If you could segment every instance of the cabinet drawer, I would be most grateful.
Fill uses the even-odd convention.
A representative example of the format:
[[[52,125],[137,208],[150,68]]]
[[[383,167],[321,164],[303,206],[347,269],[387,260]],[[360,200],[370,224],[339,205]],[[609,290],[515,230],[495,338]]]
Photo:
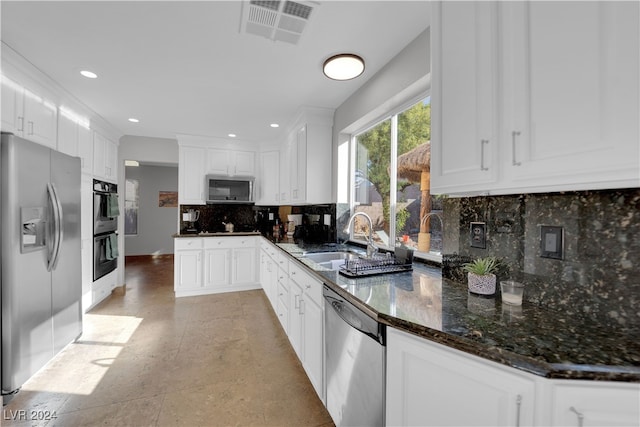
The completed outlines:
[[[282,283],[278,282],[278,300],[279,298],[278,304],[281,304],[288,307],[289,291],[287,286]]]
[[[203,239],[204,241],[204,249],[221,248],[234,248],[255,247],[255,242],[254,238],[250,237],[208,237]]]
[[[203,238],[177,238],[174,243],[174,247],[176,250],[187,249],[201,249],[203,246]]]
[[[323,306],[322,286],[322,282],[315,278],[305,271],[303,267],[299,266],[296,262],[292,261],[289,264],[289,270],[290,278],[298,284],[302,288],[304,293],[308,297],[321,307]]]
[[[273,256],[274,261],[281,270],[282,271],[284,275],[289,275],[289,267],[288,256],[284,254],[279,250],[276,250]]]

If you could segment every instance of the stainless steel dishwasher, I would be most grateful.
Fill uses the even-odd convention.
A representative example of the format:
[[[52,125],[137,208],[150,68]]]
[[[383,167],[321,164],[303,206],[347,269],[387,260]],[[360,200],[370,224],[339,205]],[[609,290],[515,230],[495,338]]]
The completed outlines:
[[[326,378],[327,395],[326,400],[327,408],[336,426],[383,426],[385,421],[385,373],[386,347],[386,326],[377,322],[324,284],[325,312]]]

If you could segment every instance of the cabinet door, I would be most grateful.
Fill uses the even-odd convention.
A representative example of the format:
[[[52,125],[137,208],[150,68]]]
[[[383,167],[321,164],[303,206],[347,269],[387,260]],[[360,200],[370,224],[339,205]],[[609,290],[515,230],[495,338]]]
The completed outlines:
[[[202,274],[202,250],[180,250],[175,252],[175,275],[174,286],[176,292],[201,289],[203,285]]]
[[[106,146],[107,142],[105,138],[97,132],[93,132],[93,171],[94,175],[100,178],[105,178],[106,176],[105,162],[106,156]]]
[[[205,178],[206,156],[206,149],[198,147],[193,147],[181,146],[179,149],[179,200],[180,204],[205,204],[204,184]]]
[[[232,173],[233,175],[242,176],[255,176],[255,153],[246,151],[238,151],[233,153],[234,155],[234,167]]]
[[[415,425],[430,426],[453,425],[476,426],[520,426],[533,425],[535,404],[535,380],[523,374],[508,372],[514,369],[498,365],[393,329],[387,328],[387,425]]]
[[[58,124],[57,147],[57,151],[64,153],[71,156],[78,156],[78,130],[79,126],[76,120],[66,116],[63,112],[58,116]]]
[[[229,164],[231,160],[229,151],[224,149],[220,149],[209,148],[207,151],[207,168],[206,173],[209,174],[225,175],[225,176],[230,174]]]
[[[495,2],[435,2],[432,28],[433,48],[432,129],[431,186],[433,194],[460,191],[486,191],[497,178],[497,132],[495,124],[497,117],[496,87],[497,47],[496,25],[497,17]]]
[[[304,361],[303,365],[309,378],[321,400],[325,400],[324,391],[323,371],[324,363],[324,310],[305,294],[301,303],[302,314],[304,319],[303,330],[303,348]]]
[[[231,283],[235,285],[240,284],[252,284],[256,282],[255,266],[256,262],[256,251],[254,247],[249,247],[247,248],[235,248],[232,252],[232,278]]]
[[[260,165],[259,192],[258,203],[267,204],[277,204],[279,201],[279,194],[280,190],[279,183],[280,166],[279,157],[279,151],[268,151],[260,154]]]
[[[1,131],[8,132],[21,136],[23,135],[24,127],[25,123],[24,119],[23,104],[24,91],[21,85],[1,74],[1,112]]]
[[[83,174],[93,174],[93,149],[92,132],[89,128],[84,126],[80,124],[78,127],[78,155],[81,160],[81,170]]]
[[[56,150],[57,130],[57,107],[52,101],[45,98],[41,95],[25,89],[24,94],[24,106],[25,130],[23,134],[25,138],[47,146]]]
[[[550,386],[549,392],[544,394],[548,397],[548,408],[542,412],[552,415],[550,421],[543,420],[544,424],[554,426],[638,426],[640,422],[640,385],[632,383],[620,383],[584,381],[554,381]]]
[[[204,286],[213,288],[220,287],[224,287],[230,285],[230,279],[231,251],[228,249],[205,249],[205,275]]]
[[[289,153],[291,161],[289,162],[290,192],[291,202],[299,202],[304,200],[304,192],[306,181],[305,177],[306,171],[306,126],[302,126],[296,133],[291,142]]]
[[[110,181],[117,182],[117,146],[115,142],[105,139],[105,178]]]
[[[303,320],[301,310],[301,304],[303,292],[299,284],[292,280],[289,280],[289,327],[288,336],[291,344],[301,362],[303,359],[302,346]]]
[[[550,190],[609,188],[619,186],[620,181],[628,180],[632,187],[640,184],[639,121],[639,2],[583,2],[502,2],[501,26],[504,30],[502,40],[504,86],[504,128],[501,133],[505,143],[504,166],[506,185],[518,188],[543,187]]]
[[[296,166],[292,164],[295,160],[291,155],[292,149],[292,145],[295,141],[289,139],[284,145],[282,152],[280,154],[279,184],[279,189],[280,191],[278,201],[281,204],[289,203],[291,199],[291,185],[290,168]]]

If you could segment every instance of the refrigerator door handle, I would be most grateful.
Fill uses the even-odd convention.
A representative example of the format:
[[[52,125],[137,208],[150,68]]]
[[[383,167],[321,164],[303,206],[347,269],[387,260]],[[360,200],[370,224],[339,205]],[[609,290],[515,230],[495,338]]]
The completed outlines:
[[[57,264],[61,242],[63,237],[62,216],[62,209],[54,183],[47,183],[47,193],[52,206],[53,216],[53,224],[54,230],[53,237],[54,239],[50,255],[48,259],[47,268],[48,272],[54,270]]]

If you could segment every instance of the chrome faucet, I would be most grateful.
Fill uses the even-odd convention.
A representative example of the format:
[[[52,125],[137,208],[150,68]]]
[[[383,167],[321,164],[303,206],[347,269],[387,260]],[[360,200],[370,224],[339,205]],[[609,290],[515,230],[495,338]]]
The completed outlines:
[[[377,253],[378,249],[374,244],[373,239],[373,224],[372,220],[369,215],[364,212],[355,212],[349,219],[346,230],[346,232],[350,233],[351,225],[355,218],[355,217],[359,215],[364,216],[368,223],[369,229],[369,233],[367,247],[367,258],[371,258]]]

